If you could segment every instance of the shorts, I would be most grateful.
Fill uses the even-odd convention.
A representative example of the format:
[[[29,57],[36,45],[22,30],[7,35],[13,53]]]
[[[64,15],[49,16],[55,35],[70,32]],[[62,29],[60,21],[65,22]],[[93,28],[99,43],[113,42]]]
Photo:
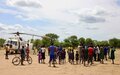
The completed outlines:
[[[50,55],[50,61],[53,61],[51,60],[55,61],[55,55]]]
[[[45,53],[42,53],[42,59],[45,59]]]

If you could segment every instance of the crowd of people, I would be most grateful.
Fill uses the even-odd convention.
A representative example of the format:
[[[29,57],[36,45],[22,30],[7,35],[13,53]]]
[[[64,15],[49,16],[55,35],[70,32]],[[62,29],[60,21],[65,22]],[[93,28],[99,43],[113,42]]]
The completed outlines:
[[[51,62],[55,68],[55,64],[57,63],[60,64],[64,64],[66,62],[66,58],[68,55],[68,62],[71,64],[83,64],[85,66],[91,65],[95,62],[93,61],[100,62],[102,64],[104,64],[104,61],[110,59],[112,60],[112,64],[114,64],[115,54],[115,49],[114,47],[104,46],[87,46],[79,45],[77,49],[75,50],[70,48],[66,50],[67,49],[65,49],[61,46],[57,47],[52,44],[50,45],[52,46],[48,47],[48,54],[50,58],[49,59],[49,66],[51,66]],[[40,60],[41,62],[42,63],[46,63],[44,62],[45,58],[45,53],[46,51],[44,46],[42,46],[39,51],[38,54],[38,60],[40,64]]]
[[[36,49],[38,48],[34,48],[34,50],[33,54],[36,54],[35,50],[36,51],[37,51],[38,59],[38,63],[45,64],[46,54],[47,51],[46,50],[48,50],[49,60],[49,65],[50,67],[52,63],[53,64],[54,68],[56,63],[61,64],[67,63],[66,62],[67,57],[66,59],[67,56],[68,58],[68,62],[71,64],[84,64],[82,65],[86,66],[94,64],[95,60],[97,62],[101,62],[99,63],[104,64],[104,61],[110,59],[112,60],[112,64],[114,64],[115,54],[115,49],[114,47],[106,46],[96,46],[88,45],[90,46],[80,44],[77,49],[74,49],[70,48],[66,49],[61,46],[54,46],[53,42],[51,45],[51,46],[48,47],[48,49],[46,49],[44,45],[39,47],[38,50]],[[29,49],[29,45],[28,43],[26,47],[22,46],[22,49],[20,50],[21,60],[21,65],[23,65],[23,60],[24,62],[25,55],[26,55],[28,59],[30,51]],[[9,47],[9,45],[6,45],[6,51],[5,58],[8,59]]]

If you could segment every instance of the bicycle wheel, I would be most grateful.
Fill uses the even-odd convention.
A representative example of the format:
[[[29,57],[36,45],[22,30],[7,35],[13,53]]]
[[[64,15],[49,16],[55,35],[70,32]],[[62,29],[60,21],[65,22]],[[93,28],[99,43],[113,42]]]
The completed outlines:
[[[17,65],[16,66],[20,64],[21,60],[19,57],[14,57],[12,60],[13,65]]]
[[[29,55],[27,62],[29,63],[27,64],[32,64],[32,59]]]

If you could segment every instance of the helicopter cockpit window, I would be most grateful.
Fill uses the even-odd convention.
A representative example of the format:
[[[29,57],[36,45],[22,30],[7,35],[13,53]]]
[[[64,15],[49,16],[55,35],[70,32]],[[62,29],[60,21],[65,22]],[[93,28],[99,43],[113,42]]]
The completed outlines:
[[[13,45],[17,46],[17,42],[15,41],[13,41],[12,44],[15,44]]]
[[[14,43],[12,42],[14,41],[10,41],[10,44]]]
[[[17,46],[17,42],[14,42],[14,45]]]
[[[6,43],[17,46],[17,42],[15,41],[9,41]]]
[[[10,44],[10,41],[7,41],[7,44]]]

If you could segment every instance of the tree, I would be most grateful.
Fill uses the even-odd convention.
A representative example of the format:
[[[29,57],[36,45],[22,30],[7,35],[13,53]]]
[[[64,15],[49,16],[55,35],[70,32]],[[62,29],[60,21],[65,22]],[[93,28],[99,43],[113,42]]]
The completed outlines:
[[[54,45],[57,46],[61,45],[63,44],[59,44],[61,43],[57,40],[55,42],[54,40]]]
[[[119,43],[119,39],[115,38],[111,39],[109,41],[110,46],[117,47],[118,47]]]
[[[34,46],[38,48],[41,44],[42,46],[42,41],[40,39],[36,39],[35,41],[34,39],[33,46]]]
[[[94,42],[93,41],[91,38],[87,38],[86,41],[86,45],[89,45],[87,46],[92,45],[93,45]]]
[[[78,42],[77,36],[74,35],[67,38],[69,39],[65,40],[70,42],[67,43],[71,43],[70,44],[73,48],[77,47],[79,43]]]
[[[71,45],[70,41],[67,37],[65,40],[64,38],[63,46],[66,47],[70,47]]]
[[[81,44],[85,45],[85,39],[86,38],[82,37],[80,38],[79,39],[79,44]]]
[[[101,41],[103,46],[109,46],[109,45],[108,41]]]
[[[51,43],[49,38],[43,38],[42,40],[42,44],[46,46],[50,46],[50,42]]]
[[[58,41],[59,36],[57,34],[51,33],[47,33],[49,34],[44,35],[48,37],[47,39],[48,39],[50,43],[54,43],[57,39]]]
[[[0,39],[0,47],[2,47],[5,42],[5,39],[1,38]]]
[[[118,42],[117,47],[120,48],[120,39],[118,39]]]

